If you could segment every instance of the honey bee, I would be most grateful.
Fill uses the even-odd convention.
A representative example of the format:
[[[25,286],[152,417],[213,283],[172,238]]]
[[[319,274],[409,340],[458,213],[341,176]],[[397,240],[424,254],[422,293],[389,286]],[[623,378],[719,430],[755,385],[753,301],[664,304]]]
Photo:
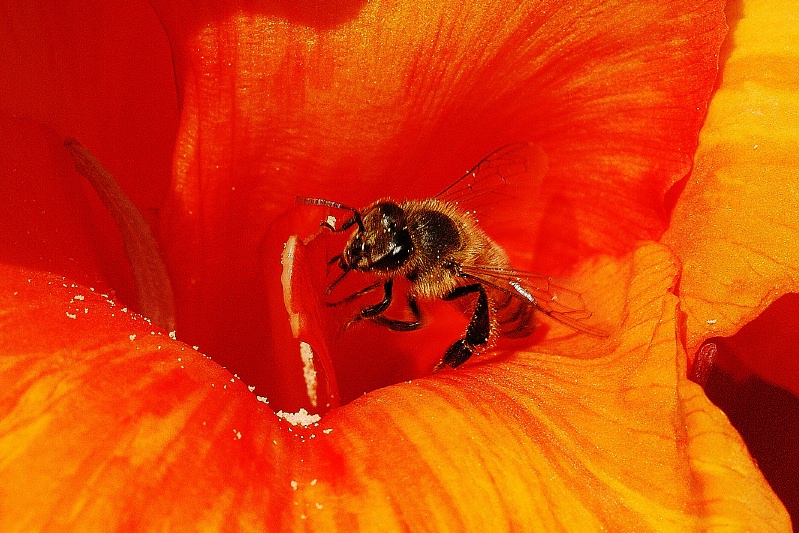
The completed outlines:
[[[513,269],[505,251],[485,233],[466,206],[479,199],[486,200],[506,186],[510,177],[527,172],[528,163],[524,155],[530,148],[527,143],[515,143],[497,149],[443,191],[429,199],[396,201],[390,198],[381,199],[362,209],[323,199],[300,197],[298,202],[348,211],[353,214],[338,227],[329,220],[321,223],[332,232],[343,232],[355,228],[342,252],[329,262],[338,266],[342,273],[324,290],[328,297],[337,284],[351,271],[370,273],[377,278],[377,282],[331,305],[350,301],[382,286],[384,296],[380,302],[364,307],[346,326],[361,320],[368,320],[395,331],[412,331],[421,327],[421,316],[417,300],[439,298],[454,304],[470,319],[464,335],[449,347],[434,370],[448,366],[456,369],[473,355],[489,348],[497,336],[522,337],[530,334],[535,326],[532,315],[537,310],[574,329],[593,335],[602,335],[581,323],[591,316],[578,293],[553,285],[551,278]],[[403,276],[412,286],[406,297],[413,320],[398,320],[384,315],[392,301],[394,280]]]

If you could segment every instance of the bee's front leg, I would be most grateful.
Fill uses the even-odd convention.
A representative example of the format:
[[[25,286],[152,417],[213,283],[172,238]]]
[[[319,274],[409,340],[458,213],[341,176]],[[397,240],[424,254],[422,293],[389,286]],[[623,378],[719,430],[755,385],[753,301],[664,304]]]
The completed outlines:
[[[380,285],[379,281],[375,283],[357,291],[354,293],[340,300],[333,302],[327,302],[324,304],[328,307],[335,307],[347,303],[360,297],[376,289]]]
[[[408,305],[414,317],[414,321],[405,321],[389,318],[382,315],[378,315],[371,318],[372,321],[378,324],[388,328],[394,331],[404,332],[417,330],[421,325],[421,314],[419,310],[417,302],[413,296],[408,296]]]
[[[381,302],[364,308],[344,327],[347,329],[359,320],[367,318],[374,318],[383,313],[389,306],[392,300],[393,280],[390,278],[384,282],[383,286],[384,292],[384,296]]]

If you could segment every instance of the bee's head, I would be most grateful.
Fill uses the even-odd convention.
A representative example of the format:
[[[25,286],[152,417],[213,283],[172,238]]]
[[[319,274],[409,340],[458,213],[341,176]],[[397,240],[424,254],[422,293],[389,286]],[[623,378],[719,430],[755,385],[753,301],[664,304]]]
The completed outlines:
[[[403,209],[394,203],[383,201],[368,207],[360,216],[361,221],[358,231],[350,237],[341,259],[347,267],[361,271],[377,270],[386,272],[390,272],[399,268],[408,260],[414,249]]]

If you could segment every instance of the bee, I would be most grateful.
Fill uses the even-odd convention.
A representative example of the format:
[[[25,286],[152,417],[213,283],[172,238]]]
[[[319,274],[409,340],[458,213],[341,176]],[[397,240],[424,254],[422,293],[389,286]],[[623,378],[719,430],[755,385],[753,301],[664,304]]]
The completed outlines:
[[[466,206],[480,200],[485,201],[502,192],[510,177],[528,172],[526,155],[531,147],[526,143],[514,143],[498,149],[437,195],[428,199],[399,201],[389,198],[380,199],[361,210],[326,199],[301,197],[298,202],[347,211],[353,214],[338,227],[330,220],[322,222],[323,226],[336,233],[354,229],[341,253],[330,260],[342,271],[324,291],[327,296],[348,273],[355,271],[375,275],[377,282],[331,305],[351,301],[382,286],[383,296],[380,302],[362,308],[346,327],[360,320],[368,320],[395,331],[406,332],[418,329],[422,323],[418,300],[439,298],[454,304],[469,318],[465,333],[447,349],[434,371],[446,366],[457,368],[473,355],[489,348],[497,336],[522,337],[529,335],[535,327],[534,312],[539,311],[576,330],[599,336],[581,322],[591,316],[578,293],[553,284],[551,278],[513,269],[504,249],[489,237]],[[392,302],[394,280],[405,277],[412,287],[406,297],[413,320],[400,320],[383,315]]]

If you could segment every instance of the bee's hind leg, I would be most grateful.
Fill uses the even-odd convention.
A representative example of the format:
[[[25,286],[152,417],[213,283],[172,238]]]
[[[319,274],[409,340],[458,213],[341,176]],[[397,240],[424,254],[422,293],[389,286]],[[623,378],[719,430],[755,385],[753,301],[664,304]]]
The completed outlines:
[[[476,283],[458,287],[443,297],[443,299],[449,301],[477,292],[478,296],[473,315],[467,327],[464,337],[455,342],[446,352],[442,359],[433,370],[437,371],[446,366],[456,368],[468,360],[473,354],[476,348],[487,343],[489,339],[491,328],[487,295],[482,285]]]

